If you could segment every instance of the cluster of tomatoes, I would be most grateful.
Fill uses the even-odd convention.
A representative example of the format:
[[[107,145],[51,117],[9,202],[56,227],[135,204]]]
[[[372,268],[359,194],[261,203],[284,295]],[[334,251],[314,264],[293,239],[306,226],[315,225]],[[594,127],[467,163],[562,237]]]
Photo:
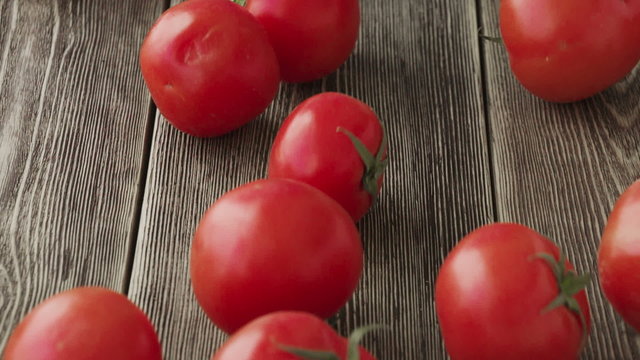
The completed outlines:
[[[498,223],[484,226],[472,232],[459,242],[446,258],[437,277],[435,292],[436,309],[447,351],[454,360],[477,359],[576,359],[585,344],[590,325],[589,307],[584,288],[590,280],[589,275],[579,276],[553,242],[531,229],[519,224]],[[631,326],[640,332],[640,179],[623,193],[613,208],[603,232],[598,255],[598,267],[601,287],[606,297],[618,312]]]
[[[519,224],[498,223],[480,227],[463,238],[447,256],[438,274],[435,291],[436,310],[447,351],[453,360],[576,359],[585,344],[591,321],[585,289],[591,276],[577,274],[570,263],[553,242],[531,229]],[[591,97],[622,79],[637,65],[640,58],[640,1],[591,0],[579,1],[534,0],[500,0],[500,29],[513,74],[528,91],[543,99],[554,102],[571,102]],[[623,319],[640,332],[640,179],[627,189],[618,200],[603,231],[598,256],[598,271],[601,287],[606,297]]]
[[[366,213],[379,193],[387,160],[387,144],[382,125],[373,110],[358,99],[339,93],[325,92],[301,102],[284,121],[271,147],[267,177],[238,187],[219,198],[203,216],[194,234],[190,263],[192,286],[199,304],[214,324],[233,336],[212,356],[214,360],[323,359],[374,360],[373,356],[357,344],[369,328],[358,329],[347,339],[340,336],[323,320],[333,315],[349,300],[359,281],[363,265],[363,248],[355,223]],[[238,128],[263,112],[273,99],[281,81],[302,82],[318,79],[336,70],[353,51],[360,27],[358,0],[297,1],[248,0],[245,7],[228,0],[187,0],[163,13],[148,34],[139,52],[142,75],[159,110],[177,129],[198,137],[218,136]],[[161,345],[147,316],[124,296],[105,288],[81,287],[55,295],[33,309],[10,336],[4,359],[161,359]]]
[[[234,334],[215,356],[215,360],[232,359],[297,359],[282,349],[282,345],[333,352],[339,355],[338,359],[346,359],[346,340],[326,335],[330,328],[317,317],[324,319],[336,313],[352,295],[360,278],[363,265],[363,249],[355,222],[367,211],[380,189],[386,158],[386,143],[380,122],[370,108],[354,98],[339,93],[322,93],[302,102],[285,120],[274,141],[269,158],[267,178],[243,185],[221,196],[205,213],[196,230],[191,250],[191,279],[196,298],[213,323],[226,332]],[[361,359],[374,359],[361,348]],[[308,331],[319,326],[323,331]],[[247,347],[256,349],[247,354]]]
[[[245,124],[264,111],[274,98],[281,80],[289,82],[304,82],[318,79],[336,70],[348,57],[355,46],[360,24],[358,0],[300,1],[287,0],[283,1],[247,0],[245,8],[229,0],[189,0],[173,7],[161,17],[151,30],[141,48],[140,59],[142,73],[155,103],[166,119],[179,129],[194,136],[207,137],[222,135]]]
[[[380,190],[387,159],[386,138],[378,117],[367,105],[342,93],[322,93],[304,101],[285,119],[271,147],[267,177],[239,187],[221,196],[203,216],[193,238],[190,263],[192,284],[198,302],[213,323],[233,336],[213,355],[213,360],[288,359],[375,359],[357,343],[369,328],[358,329],[347,340],[334,332],[323,320],[335,314],[351,296],[362,274],[363,250],[355,223],[367,212]],[[171,124],[189,134],[201,137],[218,136],[242,126],[264,111],[274,98],[281,81],[300,82],[316,80],[336,70],[354,49],[360,23],[358,0],[248,0],[244,7],[228,0],[188,0],[166,11],[151,29],[140,51],[141,71],[157,107]],[[585,289],[590,277],[578,275],[553,242],[523,225],[498,223],[481,227],[463,238],[444,261],[436,281],[435,302],[445,345],[452,359],[575,359],[584,345],[591,321]],[[563,102],[584,99],[606,88],[627,74],[640,59],[640,8],[638,0],[531,1],[502,0],[501,29],[514,74],[527,89],[546,100]],[[4,359],[161,359],[161,345],[147,316],[124,296],[105,288],[81,287],[55,295],[33,309],[13,332],[5,350]],[[607,298],[627,322],[640,331],[640,180],[621,195],[604,230],[598,258],[601,286]]]

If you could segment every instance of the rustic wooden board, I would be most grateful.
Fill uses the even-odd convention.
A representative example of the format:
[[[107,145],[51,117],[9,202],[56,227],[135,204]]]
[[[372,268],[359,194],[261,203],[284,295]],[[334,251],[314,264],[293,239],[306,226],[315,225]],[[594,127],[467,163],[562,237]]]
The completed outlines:
[[[488,153],[483,105],[475,7],[466,3],[441,0],[407,1],[368,0],[362,2],[362,24],[360,40],[353,55],[338,72],[320,81],[301,85],[283,85],[274,103],[264,114],[242,129],[220,138],[204,140],[181,134],[159,116],[155,124],[148,176],[129,294],[150,316],[158,328],[167,359],[208,359],[225,338],[208,320],[195,301],[188,277],[188,260],[191,238],[201,215],[215,199],[232,188],[265,175],[268,150],[280,123],[293,107],[311,95],[330,90],[341,91],[363,100],[375,109],[388,129],[391,149],[391,162],[379,202],[359,224],[364,244],[366,261],[363,279],[352,300],[332,321],[343,335],[358,326],[370,323],[384,323],[392,329],[369,337],[364,342],[381,359],[432,359],[445,357],[433,306],[433,283],[442,259],[457,240],[472,229],[493,219]]]
[[[0,0],[0,349],[3,349],[11,330],[29,309],[46,297],[61,290],[81,285],[100,285],[123,291],[126,281],[131,227],[137,225],[136,200],[143,157],[144,138],[150,100],[139,75],[136,52],[146,31],[161,10],[159,1],[115,1],[111,2],[83,1]]]
[[[640,178],[640,67],[623,81],[605,92],[585,101],[573,104],[562,105],[547,103],[534,97],[521,87],[510,73],[507,54],[501,45],[485,43],[488,104],[498,220],[519,222],[534,228],[559,243],[579,270],[597,275],[597,250],[601,233],[607,217],[617,197],[636,179]],[[632,333],[616,315],[601,293],[596,278],[588,290],[592,316],[592,333],[582,359],[640,359],[640,351]],[[483,26],[490,35],[498,35],[498,2],[482,2]]]

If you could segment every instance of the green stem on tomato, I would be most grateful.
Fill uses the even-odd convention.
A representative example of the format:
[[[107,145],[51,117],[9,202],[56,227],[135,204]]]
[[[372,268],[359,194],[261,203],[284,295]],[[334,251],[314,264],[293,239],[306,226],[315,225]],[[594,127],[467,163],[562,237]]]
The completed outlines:
[[[347,360],[360,360],[359,344],[364,336],[368,333],[372,331],[384,328],[384,326],[375,324],[373,325],[366,326],[355,329],[351,334],[348,339]]]
[[[582,328],[582,340],[583,344],[586,339],[587,331],[586,319],[578,301],[573,297],[578,293],[586,288],[591,279],[590,274],[580,275],[572,270],[568,270],[566,266],[566,259],[563,253],[560,254],[560,261],[556,260],[553,256],[547,253],[538,253],[535,257],[545,260],[550,267],[558,283],[559,293],[541,312],[545,313],[559,307],[564,306],[579,317]]]
[[[245,6],[246,2],[246,0],[230,0],[233,2],[241,6]]]
[[[387,141],[386,132],[382,128],[382,139],[378,150],[375,156],[368,150],[361,140],[348,130],[342,127],[338,127],[336,131],[341,132],[348,136],[359,155],[365,167],[364,174],[362,180],[363,188],[371,195],[373,201],[377,197],[378,189],[378,182],[384,171],[388,165],[388,158],[385,157],[387,148]]]
[[[280,344],[275,344],[282,350],[288,352],[301,358],[307,360],[340,360],[340,357],[336,354],[332,352],[323,350],[314,350]],[[364,336],[371,331],[383,328],[385,326],[377,325],[369,325],[371,326],[366,326],[355,329],[349,337],[347,344],[347,355],[346,360],[360,360],[359,344]]]

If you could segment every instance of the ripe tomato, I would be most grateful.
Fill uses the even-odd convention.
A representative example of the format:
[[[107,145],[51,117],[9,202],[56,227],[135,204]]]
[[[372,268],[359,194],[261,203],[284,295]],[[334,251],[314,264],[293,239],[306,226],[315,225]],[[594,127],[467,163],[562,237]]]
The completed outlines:
[[[623,193],[616,203],[610,215],[603,233],[598,258],[600,281],[603,292],[616,310],[623,318],[627,322],[640,332],[640,180],[638,180]]]
[[[330,326],[320,319],[310,314],[302,312],[275,312],[263,316],[254,320],[243,327],[230,337],[214,355],[211,360],[298,360],[305,357],[297,356],[286,350],[292,348],[331,352],[336,356],[334,360],[355,360],[355,353],[359,353],[359,360],[376,360],[373,356],[364,349],[358,346],[359,336],[347,340],[336,333]],[[352,347],[351,356],[347,356],[347,347]],[[328,356],[322,359],[330,359]]]
[[[161,113],[178,129],[195,136],[205,137],[221,135],[243,125],[264,111],[273,99],[279,84],[279,73],[277,59],[263,28],[246,9],[228,0],[188,0],[169,9],[159,18],[146,37],[140,52],[140,61],[142,73],[154,101]]]
[[[357,284],[362,270],[363,252],[358,232],[350,217],[337,203],[315,188],[293,180],[273,179],[255,181],[230,191],[217,200],[204,215],[195,233],[191,253],[191,277],[195,294],[201,306],[213,322],[224,331],[232,332],[258,316],[278,310],[296,310],[310,312],[324,318],[330,317],[349,299]]]
[[[143,312],[121,294],[99,287],[80,287],[54,295],[37,306],[25,317],[12,334],[5,349],[4,360],[115,360],[161,360],[161,348],[152,325]]]
[[[493,224],[479,228],[462,239],[446,258],[440,270],[436,283],[435,296],[436,308],[446,348],[453,360],[468,359],[480,360],[487,359],[515,360],[530,359],[577,359],[589,327],[590,317],[587,299],[584,290],[588,277],[578,277],[568,262],[559,260],[559,250],[553,243],[533,230],[519,224]]]
[[[358,36],[360,20],[358,0],[317,0],[311,1],[289,0],[247,0],[246,7],[265,28],[277,55],[283,80],[290,82],[303,82],[318,79],[335,71],[349,56],[354,48]]]
[[[328,92],[311,97],[296,107],[284,122],[273,143],[268,164],[268,178],[290,178],[307,183],[323,191],[343,206],[356,221],[362,217],[370,207],[382,184],[382,173],[386,165],[386,143],[380,122],[371,108],[358,100],[343,94]],[[350,138],[350,132],[365,146],[360,151]]]
[[[631,71],[640,59],[640,0],[502,0],[500,8],[500,27],[505,46],[509,54],[512,71],[525,88],[537,96],[550,101],[561,102],[575,101],[589,97],[605,89],[618,81]]]

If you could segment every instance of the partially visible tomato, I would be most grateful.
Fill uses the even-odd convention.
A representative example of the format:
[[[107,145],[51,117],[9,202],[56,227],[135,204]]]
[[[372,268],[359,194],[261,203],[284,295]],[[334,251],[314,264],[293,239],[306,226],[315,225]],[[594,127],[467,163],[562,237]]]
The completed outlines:
[[[246,7],[266,29],[277,55],[283,80],[290,82],[304,82],[318,79],[335,71],[348,58],[355,46],[359,30],[360,20],[358,0],[247,0]]]
[[[213,322],[225,332],[232,332],[257,317],[274,311],[287,310],[307,311],[323,318],[329,318],[342,307],[352,294],[359,280],[363,262],[363,251],[358,232],[352,220],[340,205],[320,191],[301,182],[283,179],[267,179],[246,184],[227,193],[217,200],[204,215],[195,233],[191,253],[191,279],[197,300]]]
[[[589,328],[590,317],[587,299],[584,289],[589,277],[577,276],[568,262],[560,260],[558,248],[549,240],[536,232],[522,225],[497,223],[479,228],[462,239],[446,258],[441,268],[436,282],[435,297],[437,314],[446,348],[453,360],[496,360],[549,359],[560,360],[577,358]]]
[[[161,113],[178,129],[195,136],[206,137],[221,135],[242,126],[264,111],[274,98],[280,82],[277,59],[263,28],[246,9],[228,0],[188,0],[169,9],[159,18],[145,39],[140,52],[140,61],[142,73],[154,101]]]
[[[357,346],[358,338],[353,341],[349,341],[339,335],[326,323],[317,317],[303,312],[275,312],[263,316],[254,320],[243,327],[230,337],[214,355],[211,360],[299,360],[305,358],[292,354],[290,348],[329,352],[334,354],[336,360],[355,360],[355,354],[359,354],[359,360],[376,360],[373,356],[362,347]],[[353,347],[352,354],[348,357],[347,350],[349,346]]]
[[[7,344],[4,354],[3,360],[129,360],[161,360],[161,347],[152,325],[144,313],[140,310],[123,295],[104,288],[96,287],[80,287],[54,295],[37,306],[25,317],[12,334]]]
[[[609,217],[603,233],[598,256],[600,283],[603,291],[610,302],[623,319],[640,332],[640,179],[627,189],[620,197],[616,203]]]
[[[640,0],[502,0],[500,4],[500,27],[505,46],[509,54],[511,69],[523,86],[538,97],[555,102],[567,102],[580,100],[591,96],[607,88],[620,80],[633,69],[640,59]]]
[[[343,206],[355,221],[359,220],[367,211],[380,190],[387,161],[386,144],[382,127],[378,118],[371,108],[357,99],[340,93],[327,92],[309,98],[296,107],[292,113],[286,118],[273,143],[269,157],[268,170],[268,178],[289,178],[307,183],[323,191]],[[363,158],[354,142],[355,138],[363,145],[360,150],[368,154]]]

